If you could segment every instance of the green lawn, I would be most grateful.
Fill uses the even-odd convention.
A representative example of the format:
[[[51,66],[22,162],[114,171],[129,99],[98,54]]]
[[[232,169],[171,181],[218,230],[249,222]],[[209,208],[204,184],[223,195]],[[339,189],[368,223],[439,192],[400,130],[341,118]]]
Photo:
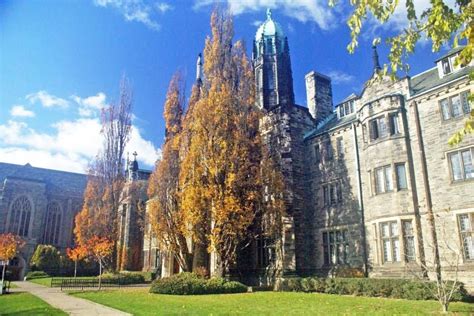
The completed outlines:
[[[23,292],[21,293],[16,292],[4,295],[0,295],[0,315],[29,315],[33,316],[46,315],[65,315],[67,314],[58,309],[53,308],[48,304],[42,300],[36,297],[31,294]]]
[[[28,280],[30,282],[46,286],[50,287],[51,285],[51,277],[46,277],[48,278],[40,278]]]
[[[342,296],[314,293],[272,292],[264,292],[237,294],[190,296],[179,296],[150,294],[147,289],[122,289],[97,292],[76,292],[71,295],[88,299],[136,315],[271,315],[365,315],[370,314],[403,315],[437,314],[440,310],[437,301],[415,301],[391,299]],[[452,303],[449,310],[463,316],[474,313],[474,306],[466,303]]]

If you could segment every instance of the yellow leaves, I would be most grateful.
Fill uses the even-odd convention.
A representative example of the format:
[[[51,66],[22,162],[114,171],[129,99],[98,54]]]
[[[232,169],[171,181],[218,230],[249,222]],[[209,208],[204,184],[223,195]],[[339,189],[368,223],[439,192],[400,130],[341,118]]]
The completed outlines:
[[[8,233],[6,234],[0,234],[0,260],[9,260],[13,259],[19,250],[23,247],[25,243],[19,236],[11,234],[12,233]]]
[[[68,258],[75,262],[79,261],[83,259],[88,256],[88,251],[86,247],[82,245],[79,245],[74,248],[68,248],[66,249],[66,253]]]

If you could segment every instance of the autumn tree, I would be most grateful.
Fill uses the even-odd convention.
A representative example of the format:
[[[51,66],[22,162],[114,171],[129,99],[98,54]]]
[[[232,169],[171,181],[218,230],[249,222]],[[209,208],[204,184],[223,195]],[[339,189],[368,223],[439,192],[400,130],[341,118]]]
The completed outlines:
[[[105,237],[115,241],[117,236],[117,224],[118,210],[125,181],[124,176],[124,164],[123,166],[125,148],[129,140],[132,126],[131,122],[132,92],[127,78],[123,77],[120,84],[120,94],[118,103],[113,103],[102,110],[101,117],[103,143],[102,148],[91,165],[89,172],[88,181],[84,196],[84,202],[82,210],[76,215],[74,231],[78,244],[84,245],[93,237]],[[115,264],[119,266],[119,257]]]
[[[25,243],[19,236],[9,233],[6,234],[0,234],[0,259],[3,263],[2,276],[2,286],[1,291],[3,294],[3,289],[6,267],[8,265],[8,261],[14,258],[22,247],[23,247]]]
[[[101,279],[103,268],[107,261],[111,256],[113,252],[114,248],[114,242],[108,238],[104,237],[94,236],[88,240],[85,246],[89,254],[99,265],[99,291],[101,288]]]
[[[211,22],[212,36],[206,39],[204,54],[204,74],[200,98],[193,107],[193,115],[188,126],[190,135],[189,147],[183,160],[180,175],[181,203],[186,225],[183,229],[185,233],[192,236],[194,241],[208,243],[208,251],[216,255],[217,274],[222,275],[235,260],[239,244],[246,238],[250,226],[254,221],[262,205],[264,184],[261,175],[262,150],[264,147],[259,132],[260,113],[254,104],[254,82],[252,69],[245,52],[245,45],[241,42],[233,43],[233,23],[231,17],[225,12],[217,10],[212,13]]]
[[[76,278],[77,272],[77,263],[82,260],[86,258],[88,254],[87,248],[81,245],[79,245],[74,248],[67,248],[66,251],[67,257],[74,262],[74,278]]]
[[[150,222],[151,222],[154,234],[164,246],[174,254],[175,258],[182,270],[187,271],[191,271],[192,259],[191,253],[182,230],[184,225],[179,198],[179,187],[178,182],[180,170],[180,134],[182,130],[182,124],[183,108],[185,100],[185,94],[182,74],[178,71],[172,78],[169,85],[164,106],[165,132],[166,138],[162,148],[162,158],[157,162],[156,167],[149,180],[148,193],[150,198],[149,205]]]

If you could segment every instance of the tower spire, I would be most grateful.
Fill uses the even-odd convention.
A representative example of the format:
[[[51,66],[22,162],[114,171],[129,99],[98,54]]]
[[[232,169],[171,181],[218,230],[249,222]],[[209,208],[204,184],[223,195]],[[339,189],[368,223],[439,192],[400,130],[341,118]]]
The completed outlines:
[[[202,79],[202,56],[199,52],[196,64],[196,81],[199,83],[201,83]]]
[[[272,12],[270,8],[268,8],[266,12],[267,20],[271,20],[272,16]]]
[[[373,52],[373,57],[372,55],[374,69],[374,73],[378,73],[381,69],[379,61],[379,57],[377,51],[377,46],[375,45],[372,46]]]

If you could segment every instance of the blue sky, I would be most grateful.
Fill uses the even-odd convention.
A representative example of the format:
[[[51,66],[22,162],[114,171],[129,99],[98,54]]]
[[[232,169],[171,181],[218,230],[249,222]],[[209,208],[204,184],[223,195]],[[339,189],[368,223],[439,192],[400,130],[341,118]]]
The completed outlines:
[[[186,73],[188,91],[193,82],[197,54],[202,50],[205,38],[209,33],[209,18],[215,1],[201,0],[176,1],[112,0],[54,0],[9,1],[0,1],[0,161],[23,164],[29,162],[35,166],[82,172],[100,147],[98,115],[101,107],[116,99],[120,78],[123,73],[130,79],[134,95],[134,129],[128,151],[137,151],[142,168],[151,168],[164,138],[163,104],[169,79],[176,70],[181,69]],[[350,56],[345,48],[350,39],[346,23],[348,7],[327,8],[327,1],[287,0],[229,0],[227,4],[235,15],[234,19],[236,39],[245,39],[249,53],[258,24],[264,20],[266,7],[273,8],[273,18],[280,23],[288,37],[291,54],[296,101],[305,106],[304,75],[312,70],[330,75],[333,80],[333,91],[335,104],[351,93],[358,93],[372,72],[370,45],[374,36],[391,34],[404,26],[403,9],[399,9],[387,25],[381,26],[371,20],[365,27],[356,53]],[[412,75],[433,67],[435,58],[441,53],[432,54],[429,43],[423,42],[417,46],[416,53],[410,60]],[[387,47],[382,46],[378,51],[382,62],[386,62]],[[421,10],[429,4],[429,0],[419,0],[416,7]]]

